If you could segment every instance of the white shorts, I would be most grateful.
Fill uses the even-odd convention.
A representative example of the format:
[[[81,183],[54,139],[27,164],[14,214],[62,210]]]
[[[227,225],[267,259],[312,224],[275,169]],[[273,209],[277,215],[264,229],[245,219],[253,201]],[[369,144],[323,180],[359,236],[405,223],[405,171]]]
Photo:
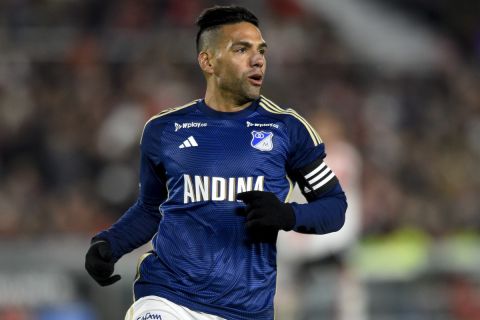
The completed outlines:
[[[226,320],[224,318],[201,312],[193,311],[185,307],[176,304],[164,298],[153,296],[145,296],[134,302],[127,312],[124,320]]]

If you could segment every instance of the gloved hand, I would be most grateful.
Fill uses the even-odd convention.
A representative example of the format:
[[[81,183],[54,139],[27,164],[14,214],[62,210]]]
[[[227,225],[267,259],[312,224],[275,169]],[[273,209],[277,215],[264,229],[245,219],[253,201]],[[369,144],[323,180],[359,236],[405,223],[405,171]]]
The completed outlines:
[[[247,217],[245,226],[252,240],[256,242],[276,242],[279,229],[287,231],[292,230],[295,225],[296,219],[292,205],[281,202],[272,192],[256,191],[247,191],[237,195],[237,199],[243,201],[246,205],[245,209],[243,214]]]
[[[99,239],[92,242],[90,247],[86,255],[85,263],[85,267],[87,271],[90,275],[99,285],[103,286],[107,286],[112,284],[116,282],[122,278],[119,274],[111,276],[114,270],[114,265],[111,246],[109,242],[105,240]]]

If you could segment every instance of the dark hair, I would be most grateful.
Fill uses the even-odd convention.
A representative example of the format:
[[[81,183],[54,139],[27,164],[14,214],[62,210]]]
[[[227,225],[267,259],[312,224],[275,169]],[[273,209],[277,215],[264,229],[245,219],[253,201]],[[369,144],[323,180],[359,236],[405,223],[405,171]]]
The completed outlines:
[[[259,23],[258,18],[251,12],[243,7],[230,5],[232,6],[214,6],[210,8],[204,10],[197,19],[196,23],[199,28],[196,38],[196,43],[197,53],[200,49],[199,47],[200,43],[200,37],[204,31],[211,30],[225,24],[232,24],[242,22],[248,22],[258,27]]]

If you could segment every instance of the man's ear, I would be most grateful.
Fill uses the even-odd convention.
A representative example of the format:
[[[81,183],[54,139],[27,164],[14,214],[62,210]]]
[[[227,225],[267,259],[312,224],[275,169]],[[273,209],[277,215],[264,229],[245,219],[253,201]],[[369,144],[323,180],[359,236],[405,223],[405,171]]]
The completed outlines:
[[[210,74],[214,73],[213,72],[212,60],[213,56],[210,52],[204,51],[203,51],[199,53],[197,58],[198,60],[199,65],[203,72]]]

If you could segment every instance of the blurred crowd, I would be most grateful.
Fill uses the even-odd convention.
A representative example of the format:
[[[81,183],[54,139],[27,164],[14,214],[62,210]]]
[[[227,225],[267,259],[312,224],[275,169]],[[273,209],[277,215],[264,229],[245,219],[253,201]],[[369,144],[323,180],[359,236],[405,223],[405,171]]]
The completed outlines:
[[[135,200],[137,192],[138,148],[140,134],[146,120],[163,109],[184,104],[204,95],[204,82],[196,63],[194,21],[202,9],[215,3],[207,0],[35,1],[0,1],[0,239],[8,239],[71,234],[90,235],[114,222]],[[442,63],[427,72],[389,72],[360,60],[355,52],[339,40],[332,25],[318,14],[305,9],[300,1],[291,0],[242,2],[260,17],[264,37],[269,44],[267,77],[264,94],[281,105],[294,108],[316,126],[328,149],[329,140],[340,137],[354,146],[361,156],[363,165],[361,181],[363,234],[383,234],[399,228],[413,226],[434,237],[440,237],[459,230],[480,230],[478,191],[480,187],[480,170],[475,169],[480,158],[480,12],[476,14],[478,24],[453,24],[463,18],[449,11],[448,22],[456,26],[455,33],[439,27],[438,19],[430,26],[442,34]]]

